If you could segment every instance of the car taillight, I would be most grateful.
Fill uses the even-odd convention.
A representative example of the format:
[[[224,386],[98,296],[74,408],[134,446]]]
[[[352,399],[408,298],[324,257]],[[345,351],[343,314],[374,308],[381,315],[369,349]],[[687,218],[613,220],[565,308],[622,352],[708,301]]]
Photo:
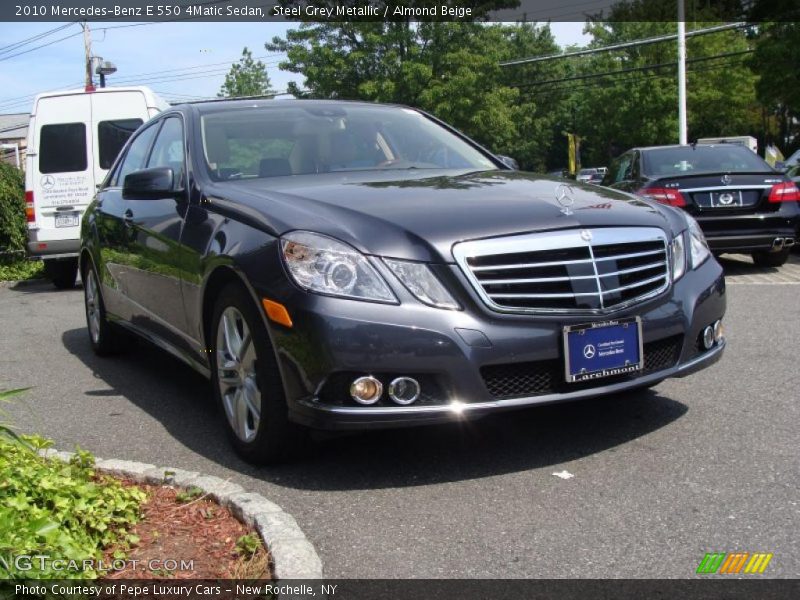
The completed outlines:
[[[25,191],[25,205],[26,221],[29,223],[35,222],[35,215],[34,204],[33,191]]]
[[[791,201],[800,201],[800,191],[794,183],[790,182],[783,182],[772,186],[768,199],[769,202],[773,203]]]
[[[663,204],[679,207],[686,206],[686,202],[684,197],[680,191],[676,189],[666,188],[643,188],[635,192],[639,195]]]

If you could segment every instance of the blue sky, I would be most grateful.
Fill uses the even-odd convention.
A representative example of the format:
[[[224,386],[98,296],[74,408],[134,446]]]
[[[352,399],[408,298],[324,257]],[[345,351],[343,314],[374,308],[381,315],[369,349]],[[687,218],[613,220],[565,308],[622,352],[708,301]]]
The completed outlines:
[[[108,78],[108,85],[146,84],[169,100],[190,99],[215,96],[231,64],[238,59],[245,45],[266,63],[273,88],[282,91],[290,80],[302,80],[298,75],[281,71],[276,67],[281,56],[271,56],[264,48],[264,43],[276,35],[283,35],[288,28],[297,27],[297,23],[152,23],[130,27],[107,26],[106,30],[92,24],[93,53],[115,63],[118,69],[116,74]],[[75,24],[27,46],[19,48],[19,52],[67,36],[74,36],[43,48],[14,57],[9,57],[13,52],[2,53],[2,47],[47,31],[59,25],[55,23],[0,23],[0,113],[28,112],[34,94],[44,91],[82,86],[84,74],[84,48],[80,27]],[[568,22],[550,24],[556,38],[561,46],[587,42],[582,33],[583,23]]]

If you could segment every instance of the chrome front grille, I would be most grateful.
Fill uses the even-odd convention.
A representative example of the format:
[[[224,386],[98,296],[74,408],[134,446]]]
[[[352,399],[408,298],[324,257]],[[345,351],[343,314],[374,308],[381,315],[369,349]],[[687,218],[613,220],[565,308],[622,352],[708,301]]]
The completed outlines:
[[[669,256],[667,239],[662,229],[629,227],[571,230],[522,235],[458,243],[453,250],[456,260],[482,299],[490,308],[503,312],[601,312],[617,310],[661,293],[668,288],[670,281]]]

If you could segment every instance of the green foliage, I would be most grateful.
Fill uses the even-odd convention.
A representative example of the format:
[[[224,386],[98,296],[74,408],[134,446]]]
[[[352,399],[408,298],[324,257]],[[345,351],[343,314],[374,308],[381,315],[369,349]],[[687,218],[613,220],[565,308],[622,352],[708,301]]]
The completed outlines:
[[[235,546],[237,552],[240,556],[247,557],[253,556],[262,546],[261,539],[257,533],[251,533],[240,536],[238,539]]]
[[[768,113],[777,123],[777,142],[783,144],[785,153],[790,151],[789,141],[794,140],[793,147],[800,143],[800,88],[797,79],[797,71],[800,64],[800,22],[788,19],[780,22],[764,23],[759,26],[758,42],[751,63],[753,71],[759,76],[756,88],[757,97],[764,105]],[[795,15],[800,18],[800,9],[795,8]]]
[[[583,137],[583,166],[608,164],[609,159],[634,145],[677,143],[677,61],[675,40],[577,58],[499,67],[501,61],[523,57],[552,55],[560,52],[548,25],[464,22],[353,22],[305,23],[266,44],[268,51],[287,52],[280,68],[302,75],[303,81],[289,83],[289,91],[299,97],[334,98],[401,103],[424,109],[457,127],[493,151],[515,157],[524,169],[539,170],[563,167],[566,163],[566,131]],[[754,43],[750,32],[737,29],[688,38],[688,121],[690,138],[732,135],[758,135],[764,128],[755,91],[758,78],[747,65]],[[585,25],[595,47],[676,32],[674,0],[643,0],[619,5],[602,19],[590,18]],[[793,77],[800,41],[788,34],[798,29],[796,23],[782,23],[780,31],[792,48],[773,51],[784,54],[771,89],[781,95],[781,106],[788,106],[790,93],[796,94],[799,87],[782,79]],[[719,10],[730,12],[732,0],[716,3],[697,3],[686,6],[689,31],[720,23]],[[776,60],[772,54],[764,59],[764,70]],[[777,43],[780,36],[765,32],[763,36]]]
[[[27,237],[25,213],[24,192],[24,177],[22,171],[5,163],[0,162],[0,259],[7,253],[18,253],[24,250]]]
[[[269,51],[287,52],[287,60],[280,65],[282,69],[301,74],[306,79],[302,86],[292,81],[288,90],[296,96],[350,99],[400,103],[421,108],[445,120],[495,151],[513,156],[528,168],[543,167],[549,141],[542,133],[553,119],[553,111],[545,116],[532,96],[521,101],[519,90],[512,86],[499,62],[524,52],[548,54],[558,50],[548,28],[529,25],[489,25],[465,22],[354,22],[308,23],[265,45]]]
[[[100,561],[104,549],[116,544],[122,546],[135,542],[135,537],[128,534],[128,528],[140,519],[140,506],[147,496],[136,487],[125,487],[116,479],[95,474],[93,457],[87,452],[78,450],[70,463],[44,458],[35,451],[49,447],[49,443],[40,438],[24,436],[25,446],[0,437],[0,559],[0,579],[59,579],[74,578],[93,579],[102,574],[92,569],[57,571],[47,560],[43,566],[38,560],[32,561],[30,571],[17,569],[13,557],[24,555],[47,555],[52,559]]]
[[[0,281],[20,281],[44,277],[43,264],[41,260],[28,260],[24,259],[10,260],[6,262],[0,260]]]
[[[202,489],[194,486],[187,489],[188,490],[181,491],[176,494],[176,501],[180,503],[187,503],[192,501],[202,496],[204,493]]]
[[[262,61],[255,61],[250,50],[246,46],[242,53],[242,57],[238,63],[233,64],[230,71],[227,75],[218,95],[220,97],[262,96],[274,93],[270,88],[270,81],[266,71],[266,67]]]

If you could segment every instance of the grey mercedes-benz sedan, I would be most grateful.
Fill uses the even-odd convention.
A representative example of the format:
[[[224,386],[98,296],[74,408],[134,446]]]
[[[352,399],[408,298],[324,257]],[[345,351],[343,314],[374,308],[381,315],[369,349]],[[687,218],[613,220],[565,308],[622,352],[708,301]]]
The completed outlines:
[[[247,459],[261,463],[284,459],[305,442],[308,428],[357,428],[411,425],[476,417],[498,410],[612,394],[690,373],[718,361],[724,349],[725,282],[697,223],[684,211],[619,192],[510,169],[512,161],[495,155],[432,116],[408,107],[331,101],[240,100],[187,104],[165,111],[141,127],[129,140],[83,219],[81,263],[90,343],[99,355],[119,351],[133,331],[208,375],[235,447]]]

